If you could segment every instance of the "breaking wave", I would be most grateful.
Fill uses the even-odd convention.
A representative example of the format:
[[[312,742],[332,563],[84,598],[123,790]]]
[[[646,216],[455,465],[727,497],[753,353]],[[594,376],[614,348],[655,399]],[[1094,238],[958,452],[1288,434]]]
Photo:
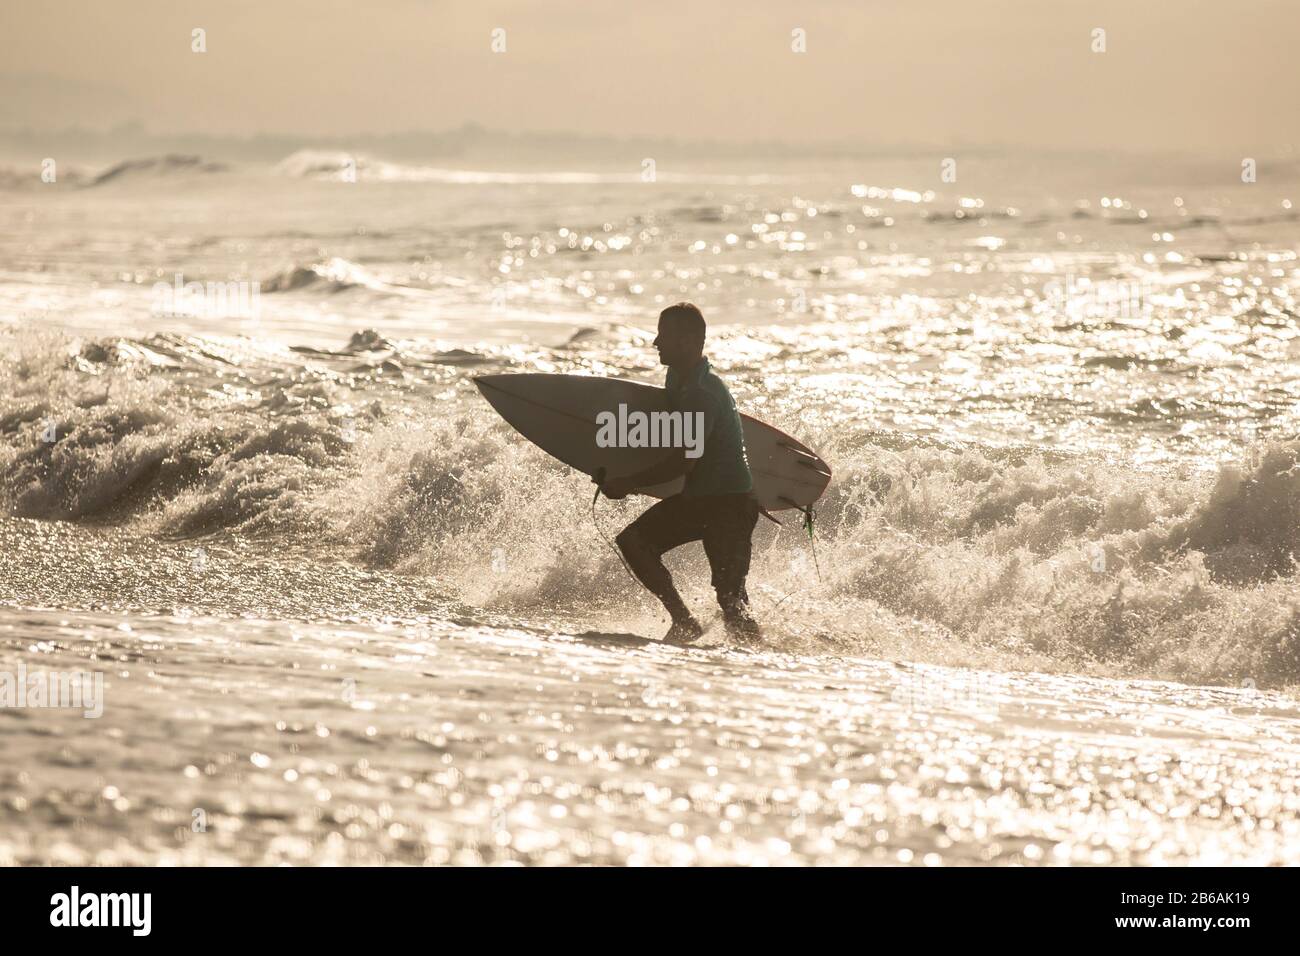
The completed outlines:
[[[395,294],[409,293],[416,294],[417,290],[405,289],[385,281],[366,268],[343,258],[336,257],[304,265],[295,265],[263,281],[260,288],[265,293],[300,291],[334,293],[360,288],[372,291]]]
[[[197,155],[168,154],[168,155],[127,160],[117,163],[89,179],[86,185],[94,187],[112,183],[140,180],[154,180],[178,176],[205,175],[226,172],[229,167],[223,163],[205,160]]]
[[[395,163],[366,155],[334,150],[305,149],[294,153],[279,162],[274,169],[275,174],[291,178],[331,181],[359,181],[389,183],[421,183],[459,185],[567,185],[634,184],[643,182],[643,172],[638,160],[632,161],[630,169],[617,171],[563,170],[512,171],[444,167]],[[725,175],[694,172],[663,171],[655,174],[656,181],[702,183],[725,185],[757,185],[778,182],[782,178],[769,175]]]
[[[337,351],[281,349],[176,336],[71,343],[48,336],[12,339],[0,379],[0,495],[11,517],[125,525],[145,534],[191,539],[219,533],[299,547],[323,562],[340,559],[417,576],[468,604],[532,616],[595,607],[617,620],[655,610],[610,553],[608,540],[645,502],[599,502],[593,517],[589,483],[520,439],[478,399],[462,365],[521,371],[555,366],[562,356],[426,352],[370,334]],[[1300,535],[1300,440],[1262,445],[1211,475],[1177,468],[1148,472],[1090,458],[975,446],[949,447],[870,430],[852,420],[800,426],[802,436],[835,466],[836,478],[822,502],[812,545],[789,518],[784,529],[761,522],[751,579],[756,611],[782,646],[793,651],[1011,661],[1030,666],[1275,686],[1300,683],[1300,600],[1296,585],[1296,550]],[[687,593],[702,611],[710,605],[702,559],[686,549],[671,560],[695,582]],[[883,617],[898,626],[866,626]]]

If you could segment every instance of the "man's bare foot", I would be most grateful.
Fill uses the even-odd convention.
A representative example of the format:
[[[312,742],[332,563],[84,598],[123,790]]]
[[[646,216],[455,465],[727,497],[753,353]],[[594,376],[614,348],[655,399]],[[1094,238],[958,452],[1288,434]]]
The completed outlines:
[[[757,622],[745,612],[734,612],[724,616],[724,624],[729,637],[746,641],[756,641],[761,640],[761,630]]]
[[[704,629],[694,618],[690,616],[674,620],[663,640],[670,643],[692,643],[704,634]]]

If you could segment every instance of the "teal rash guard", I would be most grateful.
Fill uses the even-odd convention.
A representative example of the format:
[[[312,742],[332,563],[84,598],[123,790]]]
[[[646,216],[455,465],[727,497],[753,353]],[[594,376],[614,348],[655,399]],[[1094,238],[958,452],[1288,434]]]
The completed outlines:
[[[703,450],[686,479],[682,495],[689,497],[750,493],[753,485],[745,450],[741,419],[729,390],[719,377],[712,372],[708,360],[702,358],[694,368],[683,374],[670,367],[667,372],[665,384],[670,410],[688,413],[703,412],[704,432]]]

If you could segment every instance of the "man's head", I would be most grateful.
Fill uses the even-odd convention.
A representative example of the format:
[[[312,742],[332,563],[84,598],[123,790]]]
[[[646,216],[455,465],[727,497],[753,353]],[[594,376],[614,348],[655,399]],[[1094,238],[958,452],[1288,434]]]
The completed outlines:
[[[682,302],[671,306],[661,312],[658,324],[658,333],[653,344],[658,350],[661,363],[666,366],[687,369],[693,367],[702,356],[706,330],[705,321],[700,310],[692,303]]]

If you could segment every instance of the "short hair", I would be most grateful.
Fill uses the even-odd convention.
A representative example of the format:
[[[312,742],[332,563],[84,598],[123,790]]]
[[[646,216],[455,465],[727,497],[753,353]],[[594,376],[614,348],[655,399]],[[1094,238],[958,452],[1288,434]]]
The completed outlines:
[[[696,305],[688,302],[679,302],[663,310],[660,315],[660,321],[670,320],[683,328],[688,335],[702,346],[706,335],[706,324],[701,311]]]

